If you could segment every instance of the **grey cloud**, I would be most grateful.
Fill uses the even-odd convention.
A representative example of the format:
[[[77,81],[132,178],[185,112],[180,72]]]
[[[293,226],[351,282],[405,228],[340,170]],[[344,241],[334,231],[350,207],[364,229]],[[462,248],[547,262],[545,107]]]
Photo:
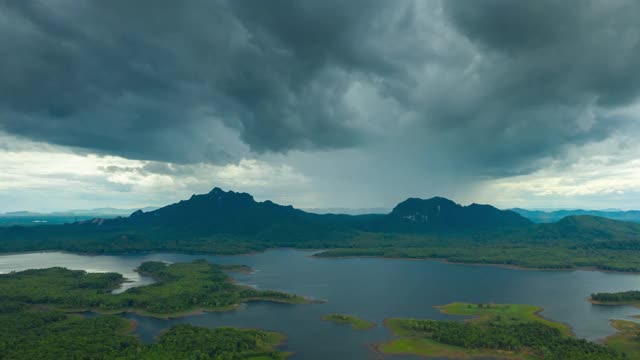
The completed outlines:
[[[444,3],[446,12],[457,29],[473,42],[481,45],[485,52],[497,51],[507,58],[511,67],[505,74],[513,78],[512,82],[506,84],[504,91],[521,91],[530,89],[525,95],[530,95],[529,104],[555,97],[567,103],[582,101],[582,97],[592,96],[600,104],[607,106],[620,105],[637,98],[640,87],[637,80],[640,76],[640,26],[635,15],[640,11],[640,5],[637,1],[617,0],[604,2],[588,0],[570,1],[530,1],[518,2],[488,0],[469,3],[456,1]]]
[[[137,167],[118,166],[116,165],[108,165],[110,166],[106,166],[100,167],[100,170],[105,171],[103,172],[111,174],[124,173],[139,173],[143,174],[145,173],[141,168]]]
[[[530,172],[544,165],[545,159],[562,157],[568,148],[606,139],[627,126],[628,120],[611,115],[608,111],[631,104],[640,94],[640,26],[633,16],[640,12],[640,4],[632,1],[431,1],[223,1],[70,1],[12,1],[0,3],[0,78],[0,130],[46,142],[138,159],[183,163],[236,161],[243,156],[275,152],[331,150],[355,147],[370,151],[369,156],[393,163],[390,147],[410,165],[441,164],[484,176],[503,176]],[[354,105],[352,91],[359,86],[373,94]],[[163,174],[176,170],[152,162],[145,171]],[[380,111],[380,102],[393,100],[394,111]]]
[[[128,157],[183,162],[217,160],[232,161],[248,151],[279,151],[350,146],[358,141],[358,130],[348,126],[349,109],[341,99],[351,72],[333,60],[318,61],[316,52],[300,52],[268,27],[253,27],[254,14],[232,7],[225,1],[172,2],[142,1],[85,2],[81,5],[70,1],[40,2],[7,1],[2,4],[3,27],[0,42],[5,53],[0,63],[3,85],[0,91],[0,105],[4,111],[1,126],[5,131],[59,144],[119,154]],[[326,19],[317,19],[316,41],[340,41],[341,31],[324,34],[330,23]],[[218,134],[219,128],[235,133],[238,140],[230,151],[224,143],[230,134]],[[343,21],[345,25],[361,21],[355,8]],[[298,9],[282,7],[284,18],[296,18]],[[309,29],[309,24],[295,24]]]
[[[173,167],[166,163],[158,162],[148,162],[150,163],[146,163],[143,167],[144,170],[150,173],[160,174],[165,175],[170,175],[176,173],[176,169]]]
[[[422,77],[423,85],[406,87],[399,98],[417,110],[419,121],[425,125],[424,136],[441,149],[448,149],[449,159],[491,176],[503,176],[530,172],[544,165],[544,158],[563,157],[567,148],[603,140],[630,126],[630,120],[610,115],[609,111],[636,102],[640,93],[640,25],[633,16],[640,11],[640,4],[632,1],[599,2],[595,1],[558,2],[554,1],[509,1],[487,0],[474,2],[456,1],[442,1],[445,20],[460,38],[451,44],[458,45],[466,65],[451,69],[445,62],[434,65],[442,71]]]

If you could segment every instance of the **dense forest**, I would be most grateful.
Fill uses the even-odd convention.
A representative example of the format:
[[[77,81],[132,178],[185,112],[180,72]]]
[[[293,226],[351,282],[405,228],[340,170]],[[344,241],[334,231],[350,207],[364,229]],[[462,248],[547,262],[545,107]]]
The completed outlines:
[[[453,312],[457,314],[474,314],[481,316],[475,320],[466,322],[405,319],[389,319],[386,323],[395,335],[403,337],[395,342],[398,343],[404,339],[411,339],[415,340],[428,339],[440,344],[472,350],[508,351],[514,354],[530,354],[538,358],[548,360],[610,360],[627,359],[626,354],[619,353],[608,347],[570,336],[563,332],[561,327],[555,326],[547,320],[534,317],[532,312],[526,311],[527,307],[516,308],[510,309],[511,305],[469,305],[470,312]],[[381,347],[393,353],[394,341]],[[495,311],[491,310],[493,306],[502,307]],[[450,304],[456,308],[462,304]]]
[[[640,291],[624,291],[626,292],[606,293],[595,293],[591,295],[590,300],[601,303],[618,303],[622,304],[631,303],[640,303]]]
[[[243,302],[254,300],[263,300],[293,303],[305,303],[305,298],[275,291],[259,290],[234,284],[221,266],[211,264],[203,260],[197,260],[191,263],[166,264],[161,262],[146,262],[140,265],[138,271],[159,281],[150,285],[132,288],[116,295],[111,292],[125,280],[120,274],[110,273],[90,273],[59,268],[29,270],[0,275],[0,301],[19,302],[29,304],[43,304],[67,310],[92,310],[100,312],[113,313],[131,310],[139,311],[151,315],[168,316],[200,309],[218,310],[231,308]]]
[[[503,324],[499,321],[491,321],[485,324],[465,323],[450,321],[416,320],[408,320],[401,325],[421,336],[428,337],[440,343],[472,349],[490,349],[532,353],[541,358],[552,360],[589,360],[624,359],[623,355],[605,347],[582,339],[564,338],[557,329],[538,323]]]
[[[44,308],[31,308],[21,303],[2,301],[0,305],[0,359],[24,360],[41,359],[57,360],[62,359],[185,359],[189,360],[220,359],[238,360],[243,359],[284,359],[284,353],[278,351],[273,347],[283,340],[284,335],[258,330],[249,330],[229,328],[208,329],[185,325],[178,325],[161,334],[156,343],[144,345],[135,337],[128,334],[134,324],[122,318],[111,316],[103,316],[87,318]]]

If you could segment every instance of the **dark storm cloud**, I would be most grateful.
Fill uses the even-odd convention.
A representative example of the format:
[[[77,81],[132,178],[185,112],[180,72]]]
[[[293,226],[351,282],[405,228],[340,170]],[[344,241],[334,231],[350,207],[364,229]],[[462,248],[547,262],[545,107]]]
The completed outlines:
[[[640,85],[637,81],[640,77],[640,25],[636,15],[640,9],[640,3],[633,1],[552,1],[548,0],[517,2],[489,0],[469,3],[463,2],[444,2],[446,12],[456,27],[473,42],[480,45],[482,50],[489,53],[495,51],[510,59],[513,67],[508,74],[514,77],[514,82],[504,90],[523,92],[527,80],[534,88],[527,91],[529,104],[560,96],[564,102],[578,101],[585,95],[595,96],[598,103],[605,105],[623,104],[637,97]]]
[[[292,149],[347,147],[358,141],[358,130],[348,126],[349,111],[341,97],[354,69],[369,59],[356,51],[357,34],[367,30],[373,14],[383,6],[368,1],[366,14],[355,1],[344,10],[338,1],[317,6],[315,2],[269,2],[269,10],[257,2],[196,1],[185,2],[163,1],[92,1],[79,3],[70,1],[7,1],[2,3],[2,43],[0,105],[4,110],[1,126],[6,131],[60,144],[92,149],[137,158],[148,158],[172,161],[233,160],[228,157],[243,151],[242,142],[254,151],[284,151]],[[241,142],[230,152],[220,142],[231,137],[229,132],[239,134]]]
[[[544,156],[559,156],[568,145],[579,145],[604,139],[624,128],[626,119],[610,115],[608,111],[635,101],[640,93],[640,25],[634,14],[640,13],[640,3],[633,1],[504,1],[488,0],[470,2],[457,1],[443,2],[446,16],[458,32],[469,41],[483,59],[474,74],[481,81],[466,83],[479,85],[475,93],[457,99],[467,111],[454,117],[466,128],[480,130],[477,134],[484,135],[487,143],[480,142],[480,154],[486,153],[485,159],[498,161],[493,165],[515,163],[497,171],[528,170],[518,164]],[[445,116],[451,108],[444,108]]]
[[[370,155],[395,162],[387,149],[394,148],[406,163],[423,164],[423,158],[437,158],[459,169],[496,176],[533,171],[547,158],[561,157],[567,148],[613,137],[629,121],[608,113],[636,101],[640,88],[640,23],[633,18],[640,10],[636,1],[428,1],[186,1],[14,1],[0,3],[0,108],[0,130],[43,141],[135,158],[174,162],[231,162],[248,153],[346,148],[373,142],[386,144]],[[394,112],[382,111],[380,103],[393,99]],[[354,88],[373,95],[354,100]]]

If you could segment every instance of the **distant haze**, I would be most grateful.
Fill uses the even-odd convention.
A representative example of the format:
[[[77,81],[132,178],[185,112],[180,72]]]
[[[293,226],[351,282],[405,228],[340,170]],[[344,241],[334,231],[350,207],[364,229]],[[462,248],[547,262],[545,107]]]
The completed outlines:
[[[393,209],[389,208],[305,208],[304,210],[308,212],[320,214],[345,214],[352,215],[375,214],[388,214]]]

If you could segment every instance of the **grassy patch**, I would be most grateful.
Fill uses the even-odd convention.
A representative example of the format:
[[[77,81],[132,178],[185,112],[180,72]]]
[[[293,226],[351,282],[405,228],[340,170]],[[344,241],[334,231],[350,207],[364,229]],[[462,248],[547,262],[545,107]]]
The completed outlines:
[[[491,320],[496,320],[506,324],[510,323],[533,322],[538,322],[550,327],[556,328],[564,335],[569,337],[572,333],[570,327],[565,324],[549,320],[538,315],[544,308],[532,305],[512,304],[474,304],[457,302],[446,305],[437,307],[442,313],[451,315],[466,316],[476,316],[470,321],[481,322],[485,322]]]
[[[628,359],[640,359],[640,324],[631,321],[621,320],[612,320],[611,323],[619,332],[607,338],[605,342],[608,346],[622,353],[626,354]]]
[[[525,354],[517,354],[513,352],[494,350],[487,350],[483,349],[479,350],[467,349],[461,347],[448,345],[440,343],[428,338],[401,338],[381,344],[377,348],[381,353],[398,355],[409,354],[418,355],[428,357],[441,357],[455,359],[470,359],[486,357],[502,359],[511,359],[524,360],[535,359],[535,357]]]
[[[341,314],[331,314],[323,316],[322,320],[336,323],[341,324],[350,324],[353,329],[358,330],[366,330],[375,327],[374,323],[354,316]]]
[[[566,325],[550,321],[537,315],[543,309],[537,306],[508,304],[479,304],[454,303],[439,307],[441,312],[448,314],[473,317],[466,322],[407,319],[386,319],[385,324],[398,339],[377,346],[382,353],[397,354],[411,354],[432,357],[440,357],[460,359],[470,359],[484,357],[519,360],[526,359],[577,360],[620,360],[625,358],[622,354],[609,347],[574,338]]]

